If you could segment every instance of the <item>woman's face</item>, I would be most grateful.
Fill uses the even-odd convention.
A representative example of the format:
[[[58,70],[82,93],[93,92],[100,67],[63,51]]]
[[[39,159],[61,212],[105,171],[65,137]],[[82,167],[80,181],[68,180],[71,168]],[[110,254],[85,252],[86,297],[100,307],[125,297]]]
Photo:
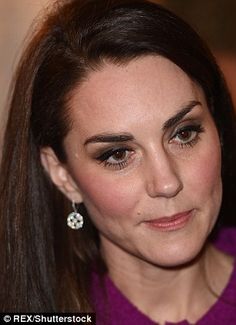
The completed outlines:
[[[220,207],[222,194],[221,173],[221,152],[218,134],[212,118],[209,112],[203,92],[180,68],[165,58],[156,56],[146,56],[120,66],[107,63],[99,71],[91,72],[87,80],[74,91],[70,103],[70,112],[73,122],[73,127],[65,140],[65,147],[68,158],[67,169],[72,177],[75,189],[75,199],[81,197],[100,235],[103,254],[108,261],[113,259],[145,262],[161,266],[176,266],[190,261],[198,254],[215,223]]]

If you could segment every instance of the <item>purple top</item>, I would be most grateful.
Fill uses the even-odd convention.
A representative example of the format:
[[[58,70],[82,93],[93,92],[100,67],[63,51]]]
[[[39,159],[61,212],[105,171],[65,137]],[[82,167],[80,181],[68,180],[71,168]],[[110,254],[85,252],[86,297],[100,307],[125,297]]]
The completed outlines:
[[[94,303],[94,307],[96,312],[96,325],[152,325],[157,324],[137,309],[118,289],[107,275],[102,279],[95,273],[93,273],[92,280],[92,299]],[[236,261],[228,284],[221,295],[218,300],[209,310],[196,324],[203,325],[209,325],[236,324]],[[236,256],[236,229],[232,228],[228,228],[221,231],[214,243],[217,248],[233,256]],[[182,321],[174,324],[176,325],[189,325],[188,321],[184,320]],[[172,325],[175,323],[166,322],[166,325]]]

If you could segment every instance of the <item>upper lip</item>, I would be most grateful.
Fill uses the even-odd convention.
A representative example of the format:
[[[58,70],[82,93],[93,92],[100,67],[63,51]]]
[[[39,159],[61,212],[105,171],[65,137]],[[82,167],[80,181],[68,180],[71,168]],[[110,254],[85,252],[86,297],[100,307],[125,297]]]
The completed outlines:
[[[177,219],[190,213],[193,209],[189,210],[188,210],[174,214],[167,216],[163,216],[153,219],[146,220],[145,222],[169,222]]]

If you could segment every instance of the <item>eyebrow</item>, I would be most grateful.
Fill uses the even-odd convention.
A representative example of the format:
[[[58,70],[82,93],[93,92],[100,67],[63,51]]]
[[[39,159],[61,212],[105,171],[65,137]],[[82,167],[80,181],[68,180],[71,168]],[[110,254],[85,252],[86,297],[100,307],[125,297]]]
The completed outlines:
[[[182,120],[186,114],[188,114],[194,108],[199,105],[202,106],[201,102],[197,101],[193,100],[195,101],[191,101],[184,107],[173,116],[167,120],[164,124],[162,128],[163,131],[172,127]]]
[[[132,141],[135,139],[133,135],[129,133],[120,134],[110,133],[105,133],[103,134],[95,135],[89,138],[84,142],[84,146],[89,144],[90,143],[110,143],[125,142]],[[164,124],[162,128],[163,131],[169,128],[170,128],[183,119],[184,116],[189,113],[192,109],[198,105],[202,105],[201,102],[197,101],[191,101],[173,116],[167,120]]]
[[[107,134],[101,134],[93,136],[89,138],[85,141],[84,145],[86,145],[90,143],[98,143],[103,142],[107,143],[120,142],[125,142],[134,140],[134,136],[128,133],[122,134],[109,134],[105,133]]]

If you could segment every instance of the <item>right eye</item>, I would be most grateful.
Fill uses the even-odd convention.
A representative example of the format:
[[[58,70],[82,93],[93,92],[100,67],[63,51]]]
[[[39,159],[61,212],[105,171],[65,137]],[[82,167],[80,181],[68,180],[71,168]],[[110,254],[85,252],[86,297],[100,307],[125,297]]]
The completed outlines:
[[[125,168],[128,164],[129,160],[130,159],[133,152],[131,149],[125,148],[113,148],[115,149],[111,149],[103,153],[103,154],[96,158],[98,160],[102,163],[103,163],[105,167],[109,167],[115,169],[121,169]]]

